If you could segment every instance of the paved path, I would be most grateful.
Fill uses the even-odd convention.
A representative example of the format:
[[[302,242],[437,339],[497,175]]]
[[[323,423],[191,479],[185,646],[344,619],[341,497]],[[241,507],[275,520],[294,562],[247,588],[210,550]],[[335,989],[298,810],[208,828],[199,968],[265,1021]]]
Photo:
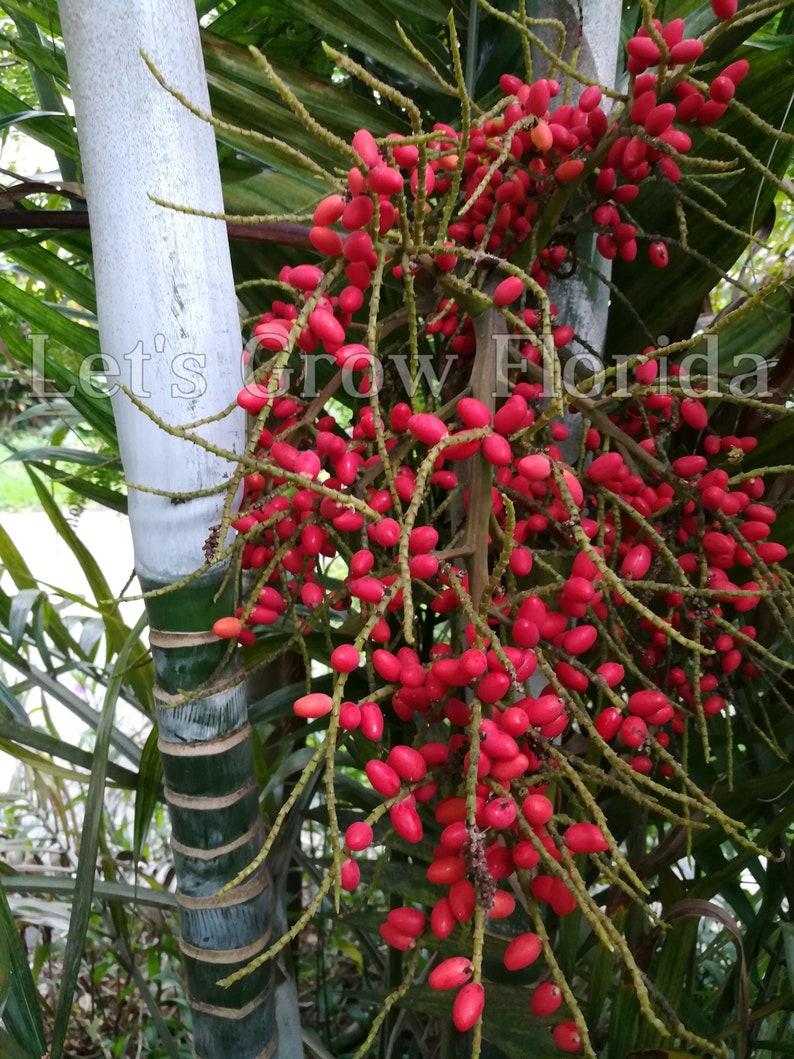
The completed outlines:
[[[57,533],[44,513],[34,510],[16,512],[0,513],[0,523],[9,535],[27,563],[33,575],[41,581],[80,595],[93,603],[93,598],[79,563],[66,543]],[[85,511],[72,524],[78,536],[90,551],[107,580],[115,597],[121,593],[133,569],[132,542],[126,517],[104,509],[92,508]],[[124,617],[128,624],[134,622],[143,609],[142,602],[124,604]],[[128,594],[136,594],[137,583],[128,590]]]
[[[95,602],[79,563],[65,541],[57,534],[45,513],[32,510],[0,513],[0,523],[21,553],[31,572],[39,581]],[[133,555],[132,542],[126,517],[103,509],[92,509],[84,511],[73,525],[79,537],[92,554],[116,598],[121,594],[133,570]],[[68,710],[53,702],[51,709],[52,718],[61,737],[76,745],[86,736],[84,725]],[[137,711],[121,707],[118,719],[122,728],[131,734],[140,730],[141,718]],[[0,752],[0,791],[7,789],[12,782],[14,763]],[[144,608],[141,601],[122,604],[122,615],[125,622],[132,627]],[[87,613],[86,608],[76,603],[67,605],[66,613]],[[27,703],[33,724],[41,723],[36,714],[35,700]],[[5,588],[10,588],[10,580],[0,561],[0,577]],[[135,595],[139,590],[136,580],[126,590],[126,595]],[[13,670],[6,674],[6,679],[13,683],[15,675]],[[53,602],[61,602],[54,591]]]

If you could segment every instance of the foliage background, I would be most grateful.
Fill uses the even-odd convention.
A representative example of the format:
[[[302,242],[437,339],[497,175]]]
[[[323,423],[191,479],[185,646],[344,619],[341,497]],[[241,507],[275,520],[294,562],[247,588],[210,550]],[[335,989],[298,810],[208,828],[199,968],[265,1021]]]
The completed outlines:
[[[186,1007],[178,983],[160,783],[151,725],[151,671],[141,630],[122,621],[103,574],[62,512],[57,484],[64,481],[72,498],[124,512],[125,500],[108,402],[77,392],[73,403],[35,400],[22,382],[31,365],[26,329],[49,333],[54,388],[68,390],[81,356],[97,350],[88,233],[81,228],[23,230],[1,229],[0,321],[7,365],[2,383],[4,418],[14,420],[13,444],[37,502],[69,544],[91,587],[86,601],[40,583],[0,525],[0,560],[5,574],[0,591],[0,747],[20,762],[20,786],[4,802],[0,902],[0,991],[9,989],[0,1044],[10,1054],[42,1054],[53,1020],[71,1009],[73,1033],[64,1055],[186,1055]],[[715,827],[697,837],[688,851],[676,833],[661,834],[659,821],[632,819],[633,807],[611,806],[611,823],[642,858],[647,833],[664,840],[649,869],[656,901],[691,912],[647,953],[652,978],[702,1035],[726,1038],[736,1055],[794,1055],[794,940],[791,847],[794,813],[790,679],[783,670],[738,688],[731,746],[715,744],[713,760],[692,761],[697,782],[781,859],[771,861],[739,850]],[[222,168],[229,214],[301,216],[326,190],[305,160],[327,169],[343,163],[330,147],[303,131],[246,49],[259,47],[318,119],[346,140],[362,125],[381,135],[404,126],[404,115],[345,76],[321,48],[326,39],[408,94],[434,120],[454,120],[457,103],[401,44],[394,17],[441,71],[446,70],[446,5],[437,0],[388,4],[359,0],[198,3]],[[787,275],[791,212],[781,184],[758,187],[758,176],[747,166],[719,184],[725,206],[710,209],[743,231],[766,228],[766,248],[743,258],[747,241],[700,214],[690,216],[689,237],[705,261],[697,266],[680,250],[662,275],[646,264],[616,270],[607,350],[634,352],[660,333],[682,339],[723,305]],[[302,985],[308,1054],[354,1055],[383,993],[402,978],[399,959],[378,944],[376,908],[426,898],[423,873],[402,862],[398,858],[380,876],[372,907],[353,899],[340,920],[326,907],[292,955]],[[6,55],[0,91],[3,132],[15,127],[55,151],[66,195],[38,190],[5,198],[3,214],[42,209],[79,215],[79,153],[68,109],[68,83],[55,2],[5,4],[0,39]],[[746,97],[766,120],[791,132],[792,10],[717,44],[714,61],[733,53],[753,56]],[[590,1017],[611,1009],[614,1028],[602,1054],[616,1058],[654,1046],[629,989],[573,926],[559,936],[561,964],[592,984]],[[286,727],[293,689],[264,687],[251,706],[258,738],[263,803],[271,818],[312,747],[313,732]],[[500,72],[518,67],[519,45],[494,17],[459,2],[454,6],[471,94],[488,104]],[[449,1036],[447,1002],[420,986],[387,1024],[381,1055],[464,1055],[466,1044]],[[780,361],[785,401],[790,389],[791,303],[788,283],[720,335],[722,357],[746,348]],[[308,788],[303,799],[305,827],[285,834],[276,851],[295,908],[312,892],[327,856],[323,806]],[[245,314],[255,318],[269,294],[258,282],[306,255],[281,228],[277,247],[259,238],[234,241],[233,254]],[[506,986],[489,1007],[494,1055],[552,1054],[545,1025],[526,1027],[526,990]],[[757,423],[761,442],[746,466],[776,465],[792,443],[791,417]],[[76,713],[95,735],[77,748],[64,741],[46,709],[51,700]],[[765,162],[768,137],[738,112],[723,127]],[[660,193],[638,217],[647,232],[676,230],[670,204]],[[657,4],[660,18],[687,17],[688,26],[707,26],[710,5],[685,2]],[[86,937],[67,935],[64,909],[92,906]],[[57,990],[64,961],[80,962],[80,987],[75,997]],[[354,761],[348,761],[350,797],[363,811],[372,805]],[[139,719],[133,739],[113,722],[117,701]],[[791,139],[768,156],[779,179],[786,171]],[[792,473],[786,469],[771,486],[778,503],[788,502]],[[785,503],[778,538],[794,544],[794,516]],[[93,892],[75,887],[80,862],[92,864]],[[624,5],[624,39],[637,27],[639,4]],[[628,936],[640,943],[643,924],[629,915]],[[303,154],[298,158],[265,138],[281,138]],[[745,966],[749,1002],[736,1000]],[[698,148],[731,152],[716,138]],[[790,642],[774,648],[791,661]]]

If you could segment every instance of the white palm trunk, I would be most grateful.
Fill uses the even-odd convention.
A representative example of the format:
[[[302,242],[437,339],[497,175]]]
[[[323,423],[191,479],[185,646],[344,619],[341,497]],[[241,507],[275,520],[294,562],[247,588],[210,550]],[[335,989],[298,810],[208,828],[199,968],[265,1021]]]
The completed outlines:
[[[76,114],[91,227],[103,364],[110,386],[120,381],[156,418],[177,428],[214,415],[234,401],[241,382],[241,341],[224,223],[157,206],[151,197],[218,212],[223,210],[214,132],[160,87],[141,56],[142,49],[166,81],[205,111],[209,103],[193,0],[61,0],[60,9]],[[214,983],[266,948],[269,932],[269,886],[264,869],[219,900],[217,891],[260,850],[263,841],[244,685],[229,666],[218,672],[224,647],[210,632],[214,619],[230,609],[229,593],[215,600],[225,570],[220,564],[186,585],[147,603],[157,678],[158,723],[166,791],[172,822],[182,945],[197,1056],[245,1059],[275,1055],[277,1044],[270,964],[226,991]],[[128,490],[137,574],[145,590],[162,589],[182,581],[205,564],[204,542],[220,518],[224,492],[191,498],[189,494],[221,486],[233,471],[231,462],[163,430],[118,388],[112,399]],[[236,454],[244,444],[244,415],[237,411],[200,429],[212,446]]]
[[[622,10],[621,0],[535,0],[529,6],[529,13],[535,17],[560,20],[566,27],[566,44],[563,55],[566,60],[572,61],[577,47],[576,66],[583,75],[600,84],[615,88]],[[587,266],[598,270],[607,281],[611,278],[612,262],[598,255],[595,245],[595,237],[580,233],[577,239],[577,254],[580,266],[575,275],[562,281],[553,281],[549,288],[550,300],[558,305],[558,319],[571,327],[586,339],[591,349],[600,357],[604,352],[610,297],[609,289]],[[565,422],[569,429],[569,437],[562,447],[565,458],[572,461],[578,456],[582,426],[581,417],[576,413],[566,412]],[[535,58],[535,76],[544,76],[548,66],[547,58],[538,52]],[[558,39],[556,29],[540,30],[546,44],[556,50]],[[570,101],[575,102],[584,87],[576,82],[571,86]],[[584,350],[576,345],[574,352],[581,354]]]

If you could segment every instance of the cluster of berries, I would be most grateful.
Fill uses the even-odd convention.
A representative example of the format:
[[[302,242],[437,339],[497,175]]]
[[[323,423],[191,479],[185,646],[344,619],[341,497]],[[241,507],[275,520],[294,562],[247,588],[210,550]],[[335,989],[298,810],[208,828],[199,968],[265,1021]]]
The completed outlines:
[[[254,599],[215,626],[216,635],[253,644],[257,628],[289,623],[297,636],[358,614],[363,632],[338,643],[330,655],[335,691],[308,693],[293,704],[296,715],[310,721],[333,715],[339,730],[365,748],[365,773],[400,840],[416,847],[430,825],[439,835],[426,876],[442,890],[432,909],[393,908],[380,930],[385,943],[403,951],[448,938],[480,908],[488,919],[507,919],[518,912],[510,880],[519,878],[527,900],[565,917],[579,907],[573,857],[621,856],[603,821],[593,822],[558,775],[568,735],[595,746],[627,783],[674,776],[676,741],[687,727],[725,711],[731,673],[756,674],[755,629],[744,618],[778,582],[772,567],[787,550],[769,539],[776,512],[762,503],[763,481],[731,473],[755,439],[722,436],[710,429],[708,405],[681,375],[667,393],[655,392],[656,350],[646,350],[633,372],[631,397],[587,425],[578,461],[564,458],[565,425],[547,422],[541,384],[512,378],[510,395],[498,403],[470,391],[439,406],[386,398],[377,384],[378,350],[358,341],[357,316],[383,288],[425,268],[440,287],[435,310],[414,320],[433,349],[475,359],[478,352],[471,312],[461,309],[442,282],[483,253],[507,260],[530,235],[544,204],[563,187],[576,187],[589,212],[602,256],[636,257],[638,231],[620,215],[648,179],[680,180],[679,162],[692,145],[681,124],[719,119],[748,66],[734,62],[711,81],[706,99],[691,74],[703,46],[677,21],[646,25],[627,43],[630,92],[617,119],[597,86],[586,87],[576,104],[555,106],[557,82],[503,75],[504,107],[466,134],[437,124],[430,142],[356,132],[345,192],[329,195],[316,208],[310,241],[327,262],[283,268],[279,278],[287,292],[256,325],[253,335],[270,360],[264,378],[243,388],[238,403],[256,419],[258,469],[248,474],[234,528],[242,539],[242,564],[258,584]],[[526,330],[524,358],[541,362],[541,291],[565,263],[569,245],[552,237],[523,275],[509,274],[483,294],[496,309],[519,313]],[[340,378],[353,378],[351,425],[277,386],[288,357],[312,358],[320,351],[333,358]],[[456,989],[453,1023],[466,1031],[481,1017],[486,999],[479,966],[457,955],[435,965],[428,979],[434,989]],[[459,526],[484,514],[473,510],[473,478],[487,475],[488,598],[474,598]],[[356,820],[345,831],[340,885],[352,892],[360,882],[359,856],[376,843],[375,821]],[[439,218],[448,194],[457,198],[441,241],[407,253],[408,217]],[[543,955],[540,935],[524,929],[503,950],[505,968],[520,971]],[[558,983],[543,979],[532,993],[531,1014],[552,1016],[564,1001]],[[552,1028],[559,1049],[576,1052],[582,1043],[578,1023],[567,1018]],[[433,641],[416,643],[411,616],[420,611]],[[557,323],[551,337],[558,349],[573,339],[573,328]],[[655,239],[650,260],[664,266],[667,247]],[[417,738],[401,743],[391,738],[399,721]],[[357,699],[344,697],[348,680],[369,688]],[[730,18],[736,5],[714,0],[715,14]],[[688,455],[674,456],[681,437]]]

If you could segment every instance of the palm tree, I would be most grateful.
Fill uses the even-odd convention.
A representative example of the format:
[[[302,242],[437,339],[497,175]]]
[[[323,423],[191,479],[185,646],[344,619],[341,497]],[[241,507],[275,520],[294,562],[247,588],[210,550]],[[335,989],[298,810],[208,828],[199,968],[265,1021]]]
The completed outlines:
[[[261,952],[269,938],[270,898],[267,870],[219,898],[218,892],[258,853],[263,841],[244,678],[238,662],[211,630],[215,618],[228,611],[235,594],[226,561],[207,566],[221,519],[227,484],[244,443],[243,411],[227,412],[240,386],[241,338],[224,223],[158,205],[156,197],[221,213],[223,206],[213,130],[158,86],[142,55],[198,106],[209,108],[194,4],[66,2],[60,9],[75,108],[92,235],[100,339],[106,374],[119,380],[112,400],[120,453],[129,489],[129,512],[138,578],[145,593],[156,676],[155,701],[166,798],[171,816],[182,953],[194,1028],[194,1049],[198,1056],[234,1055],[246,1059],[276,1054],[273,977],[269,966],[230,990],[215,983]],[[206,445],[187,444],[178,432],[205,420],[198,432]]]
[[[167,800],[172,815],[187,982],[194,1015],[197,1054],[269,1055],[275,1041],[267,967],[228,992],[216,989],[216,980],[266,945],[266,876],[216,899],[215,895],[262,846],[243,691],[232,657],[208,633],[214,618],[233,606],[222,563],[205,570],[204,547],[212,526],[221,522],[224,485],[244,444],[243,423],[232,414],[197,429],[204,443],[186,443],[178,432],[232,404],[240,381],[237,312],[221,224],[188,211],[223,212],[211,134],[163,89],[138,54],[142,47],[160,77],[202,112],[209,109],[192,4],[85,4],[62,0],[61,11],[89,202],[102,352],[109,383],[125,381],[113,398],[119,445],[128,482],[137,566],[147,600],[157,678],[157,716]],[[261,44],[299,97],[311,103],[330,130],[347,140],[363,124],[384,135],[404,120],[386,97],[377,102],[345,83],[318,44],[322,34],[345,46],[382,80],[396,79],[428,116],[452,120],[457,103],[422,62],[401,47],[394,15],[443,71],[446,7],[441,3],[382,5],[365,0],[334,0],[306,7],[242,3],[219,6],[203,43],[211,96],[222,140],[227,210],[290,214],[310,206],[325,190],[320,170],[344,163],[332,142],[318,140],[303,130],[244,45]],[[581,326],[605,358],[641,347],[673,319],[687,338],[718,270],[729,268],[742,240],[726,238],[726,226],[746,230],[771,201],[775,179],[760,185],[754,173],[728,176],[730,194],[710,196],[708,213],[689,215],[688,244],[700,256],[685,285],[670,267],[661,277],[649,264],[614,270],[611,306],[602,290],[597,322]],[[491,103],[496,75],[521,63],[517,40],[474,6],[456,11],[470,93]],[[771,125],[786,121],[785,97],[768,56],[754,56],[754,109]],[[274,265],[255,243],[234,249],[238,277],[272,276],[291,251],[285,248]],[[675,230],[673,204],[662,189],[641,218],[645,232]],[[768,132],[740,116],[730,131],[755,151]],[[635,1011],[629,1010],[609,1055],[636,1047]],[[233,121],[284,139],[289,149],[262,138],[246,139],[228,125]],[[604,20],[605,4],[584,4],[585,46],[590,16]],[[241,290],[251,312],[260,307],[261,287]],[[283,223],[275,238],[305,240],[305,232]],[[637,17],[635,5],[625,4],[622,28],[629,34]],[[715,60],[737,45],[737,39],[715,41]],[[578,5],[560,1],[553,14],[576,16]],[[78,390],[74,397],[94,413],[98,404]],[[786,15],[773,26],[782,50]],[[547,18],[551,4],[536,4],[533,13]],[[150,194],[185,209],[170,209],[151,201]],[[664,970],[680,949],[665,947]],[[716,862],[713,849],[704,848],[702,865]],[[694,18],[704,25],[711,16],[704,5]],[[676,248],[673,265],[686,261],[684,246]],[[755,318],[755,334],[764,334],[764,313]],[[773,169],[781,174],[786,160],[776,156]],[[247,933],[235,932],[238,915]],[[601,966],[605,991],[610,974]]]

